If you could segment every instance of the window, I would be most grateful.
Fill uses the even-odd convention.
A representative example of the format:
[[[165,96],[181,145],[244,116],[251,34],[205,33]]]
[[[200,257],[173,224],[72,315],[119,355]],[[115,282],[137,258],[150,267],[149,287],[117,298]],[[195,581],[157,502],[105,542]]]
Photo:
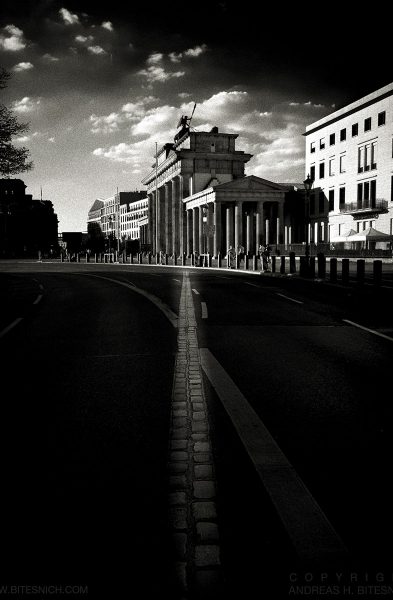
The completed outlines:
[[[319,165],[319,178],[321,179],[325,177],[325,163],[323,162],[322,161]]]
[[[370,117],[364,120],[364,131],[370,131],[371,129],[371,117]]]
[[[310,177],[312,181],[315,181],[315,165],[312,165],[310,168]]]
[[[386,111],[384,111],[378,114],[378,126],[380,126],[385,125],[386,121]]]
[[[377,142],[375,141],[370,144],[366,144],[358,148],[358,173],[366,172],[373,169],[377,169]]]
[[[345,141],[346,139],[346,128],[345,128],[340,131],[340,141]]]
[[[376,179],[359,183],[358,182],[357,189],[357,208],[375,208],[376,204]]]
[[[320,150],[326,149],[325,148],[325,138],[321,138],[320,141]]]
[[[334,189],[330,189],[332,190],[329,190],[329,198],[328,196],[329,202],[329,212],[334,211]]]
[[[324,192],[319,192],[319,213],[324,213],[325,209],[325,197]]]
[[[345,204],[345,187],[340,187],[339,192],[339,201],[340,207]]]
[[[329,142],[330,146],[335,145],[335,134],[333,133],[334,134],[330,134],[329,138]]]
[[[335,158],[333,157],[329,159],[329,176],[334,176],[335,174]]]
[[[376,157],[377,147],[377,143],[375,142],[374,141],[371,145],[371,169],[376,169],[377,167],[377,161]]]
[[[364,158],[364,148],[363,146],[358,148],[358,173],[362,173],[363,172]]]
[[[346,169],[345,168],[346,160],[346,156],[345,154],[340,156],[340,173],[345,173]]]
[[[315,142],[311,142],[310,147],[310,151],[311,153],[315,153],[316,149],[315,144]]]
[[[352,137],[354,137],[358,135],[358,123],[356,123],[352,125]]]

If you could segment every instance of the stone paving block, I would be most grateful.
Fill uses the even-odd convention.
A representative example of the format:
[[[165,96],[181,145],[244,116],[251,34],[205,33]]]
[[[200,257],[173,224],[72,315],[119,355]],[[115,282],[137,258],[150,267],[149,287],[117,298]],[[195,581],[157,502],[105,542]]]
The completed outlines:
[[[186,503],[186,496],[185,492],[181,492],[177,491],[178,492],[173,492],[169,494],[169,502],[170,506],[178,506],[185,505]]]
[[[197,480],[199,481],[194,481],[193,485],[194,491],[194,497],[201,499],[211,499],[215,497],[215,485],[213,481],[205,480]]]
[[[196,521],[207,520],[211,521],[217,518],[217,514],[215,502],[209,501],[197,501],[192,503],[192,509],[193,515]]]
[[[172,462],[187,461],[188,459],[188,453],[184,451],[174,451],[170,453],[170,461]]]
[[[172,426],[174,429],[179,428],[186,427],[187,425],[187,418],[185,417],[177,417],[172,419]]]
[[[186,409],[187,407],[187,402],[185,401],[174,401],[172,404],[172,409],[175,410],[179,410]]]
[[[219,546],[215,544],[211,545],[207,544],[205,545],[197,545],[195,548],[195,565],[198,567],[214,567],[220,565],[220,561]]]
[[[181,507],[175,506],[170,509],[169,517],[170,523],[174,529],[187,529],[188,524],[187,519],[187,510],[185,507]]]
[[[182,417],[187,417],[188,412],[187,411],[186,409],[174,409],[172,413],[173,417],[173,418]]]
[[[187,429],[185,426],[184,428],[180,428],[173,430],[171,430],[170,434],[170,438],[173,440],[183,440],[187,438]]]
[[[174,578],[175,588],[180,592],[184,594],[187,592],[187,578],[186,569],[187,563],[177,561],[174,566]]]
[[[195,573],[192,585],[193,589],[193,596],[194,600],[224,600],[227,596],[227,590],[225,590],[225,586],[221,571],[218,567],[214,569],[197,569]]]
[[[196,453],[195,455],[194,453],[193,459],[195,463],[211,463],[212,461],[212,457],[210,453]]]
[[[197,537],[199,542],[203,543],[204,542],[218,542],[219,536],[218,531],[218,527],[216,523],[208,522],[198,522],[196,525]]]
[[[191,439],[195,442],[200,441],[206,441],[208,438],[208,434],[206,433],[194,433],[191,435]]]
[[[194,411],[200,411],[204,410],[204,403],[202,402],[194,402],[193,400],[192,405],[193,412]]]
[[[206,412],[204,411],[194,411],[192,415],[192,419],[195,421],[202,421],[206,419]]]
[[[170,462],[168,466],[169,473],[172,474],[181,473],[185,473],[188,469],[188,462]]]
[[[192,424],[192,432],[195,433],[199,433],[208,431],[208,426],[206,421],[194,421]]]
[[[174,548],[175,554],[178,560],[183,560],[186,558],[187,540],[187,534],[183,533],[175,533],[174,535],[173,533],[173,538]]]
[[[205,464],[201,465],[194,465],[194,475],[196,479],[201,479],[208,480],[213,478],[213,470],[212,465],[208,464]]]
[[[194,443],[194,452],[210,452],[211,446],[210,447],[210,442],[206,441],[198,441]]]
[[[185,489],[187,485],[187,481],[185,475],[171,475],[169,479],[169,484],[172,489],[183,490]]]
[[[203,399],[202,395],[195,394],[195,395],[193,394],[191,398],[192,405],[194,406],[195,403],[202,403]]]
[[[188,441],[185,439],[175,439],[171,441],[171,449],[174,450],[183,450],[187,449],[188,445]]]

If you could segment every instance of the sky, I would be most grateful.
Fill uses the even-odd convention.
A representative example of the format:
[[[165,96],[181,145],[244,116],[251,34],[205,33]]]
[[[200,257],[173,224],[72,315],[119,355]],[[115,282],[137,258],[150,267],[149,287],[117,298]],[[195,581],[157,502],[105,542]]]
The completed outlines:
[[[300,182],[304,180],[305,139],[303,134],[307,125],[393,81],[390,65],[390,23],[382,4],[374,3],[367,14],[347,3],[285,5],[220,0],[153,2],[114,0],[101,5],[99,1],[43,0],[2,0],[0,10],[0,65],[12,74],[7,88],[0,92],[0,102],[13,110],[19,121],[29,123],[29,131],[14,142],[29,148],[34,169],[18,176],[27,186],[26,193],[52,201],[59,220],[59,231],[87,231],[87,213],[96,198],[106,198],[120,191],[144,190],[141,182],[154,164],[155,144],[162,145],[173,140],[179,118],[196,107],[191,125],[198,131],[208,131],[215,125],[220,131],[238,134],[236,148],[254,155],[246,166],[246,172],[277,182]]]

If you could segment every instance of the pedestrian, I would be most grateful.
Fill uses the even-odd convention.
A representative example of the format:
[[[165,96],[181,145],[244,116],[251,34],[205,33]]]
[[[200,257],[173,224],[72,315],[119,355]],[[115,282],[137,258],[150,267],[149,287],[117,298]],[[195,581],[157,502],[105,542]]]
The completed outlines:
[[[263,263],[264,267],[264,271],[269,272],[270,272],[270,264],[271,260],[270,256],[271,252],[271,248],[270,248],[269,244],[266,244],[263,254],[264,261]]]
[[[239,257],[239,260],[242,261],[244,257],[244,253],[245,251],[243,246],[239,244],[237,252]]]
[[[234,268],[235,266],[236,253],[234,248],[231,246],[229,246],[227,254],[228,266],[228,268]]]
[[[258,254],[260,259],[261,267],[261,274],[264,270],[264,254],[265,246],[261,244],[260,243],[258,250]]]

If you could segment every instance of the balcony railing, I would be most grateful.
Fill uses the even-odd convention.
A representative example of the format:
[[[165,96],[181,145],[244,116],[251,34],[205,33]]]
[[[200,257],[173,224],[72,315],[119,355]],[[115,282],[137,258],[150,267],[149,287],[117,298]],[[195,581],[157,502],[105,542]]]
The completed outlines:
[[[349,214],[370,213],[376,213],[387,212],[388,205],[388,201],[384,199],[376,199],[372,200],[368,199],[369,200],[362,200],[357,202],[347,203],[340,207],[340,212]]]

